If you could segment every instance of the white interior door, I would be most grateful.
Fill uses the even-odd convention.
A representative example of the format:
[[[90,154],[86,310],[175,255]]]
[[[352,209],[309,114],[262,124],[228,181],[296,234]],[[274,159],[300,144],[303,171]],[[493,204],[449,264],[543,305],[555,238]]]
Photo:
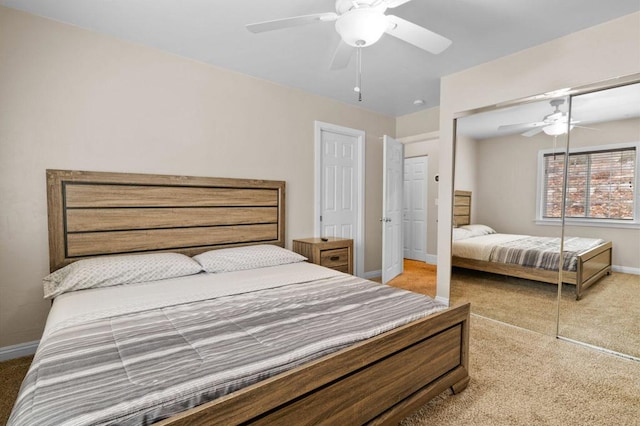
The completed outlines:
[[[403,272],[403,246],[402,223],[403,201],[403,188],[404,176],[403,172],[404,160],[404,145],[385,135],[383,139],[383,191],[382,242],[383,246],[382,261],[382,282],[386,283]]]
[[[427,261],[426,243],[427,241],[427,185],[428,167],[427,156],[404,159],[404,196],[403,225],[404,247],[404,258],[422,261]]]
[[[316,122],[316,204],[317,212],[316,232],[322,237],[336,237],[354,239],[354,274],[363,276],[363,255],[364,203],[363,150],[364,132],[325,123]]]

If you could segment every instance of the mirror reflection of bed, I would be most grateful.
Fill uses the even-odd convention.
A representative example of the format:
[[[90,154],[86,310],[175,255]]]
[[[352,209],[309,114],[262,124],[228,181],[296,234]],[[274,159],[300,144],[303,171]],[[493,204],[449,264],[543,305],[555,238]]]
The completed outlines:
[[[536,331],[587,344],[636,358],[640,358],[640,338],[637,331],[640,326],[640,232],[638,226],[638,155],[640,136],[640,82],[603,90],[585,90],[579,94],[556,103],[570,122],[570,139],[566,134],[542,131],[531,126],[554,111],[549,100],[512,104],[506,108],[486,110],[457,119],[454,186],[460,196],[465,190],[471,197],[467,221],[473,225],[487,225],[498,233],[560,238],[564,235],[565,251],[570,238],[581,237],[602,241],[594,247],[584,249],[591,254],[576,280],[587,284],[578,287],[564,272],[562,288],[542,281],[540,277],[514,274],[510,268],[503,274],[499,267],[480,270],[474,265],[468,265],[454,253],[450,302],[470,301],[474,313]],[[560,216],[546,217],[562,211],[562,188],[565,159],[564,154],[569,149],[565,227]],[[555,195],[551,195],[552,167],[556,167],[559,186]],[[452,231],[455,240],[464,221],[460,221]],[[556,273],[546,276],[546,281],[558,282]],[[622,201],[617,204],[611,194],[619,197],[623,192]],[[590,182],[586,190],[575,182]],[[459,212],[460,206],[454,206],[454,219]]]
[[[472,193],[468,191],[456,191],[454,198],[454,219],[456,226],[452,232],[452,263],[456,272],[455,297],[463,299],[472,295],[483,315],[489,316],[548,334],[555,334],[555,315],[548,315],[549,301],[557,298],[557,289],[546,284],[557,285],[559,280],[558,267],[560,260],[560,238],[500,233],[485,224],[471,223],[471,205]],[[598,283],[603,276],[610,274],[612,245],[610,241],[595,238],[565,237],[562,281],[566,284],[565,295],[574,295],[575,300],[580,300],[589,287]],[[524,304],[527,315],[519,314]]]
[[[535,105],[513,106],[494,111],[481,112],[458,119],[455,152],[454,189],[466,192],[466,199],[458,191],[457,203],[454,207],[454,225],[460,227],[466,224],[485,225],[500,234],[525,235],[561,238],[560,227],[538,226],[534,224],[536,205],[537,160],[538,150],[553,149],[564,151],[567,141],[566,135],[551,137],[543,133],[528,137],[520,135],[526,130],[499,131],[500,126],[535,122],[554,110],[546,100]],[[549,335],[555,335],[557,306],[557,286],[521,277],[460,268],[453,266],[450,296],[450,301],[467,300],[471,301],[472,311],[476,314]],[[548,280],[557,281],[557,272],[547,271]],[[559,108],[566,113],[568,103],[564,102]]]

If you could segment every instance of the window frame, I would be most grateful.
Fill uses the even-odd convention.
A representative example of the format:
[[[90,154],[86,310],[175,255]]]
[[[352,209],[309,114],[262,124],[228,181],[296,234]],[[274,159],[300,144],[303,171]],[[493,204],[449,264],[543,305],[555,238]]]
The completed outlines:
[[[619,150],[631,148],[635,148],[636,154],[634,176],[634,190],[633,219],[572,218],[574,217],[564,217],[564,223],[568,225],[596,227],[631,228],[640,228],[640,158],[640,142],[631,142],[629,143],[609,144],[594,146],[570,148],[568,154],[574,154],[607,150]],[[536,208],[535,224],[540,225],[554,225],[558,226],[562,225],[562,218],[547,218],[543,216],[544,210],[544,190],[545,186],[544,159],[545,155],[555,153],[565,155],[565,150],[551,149],[538,150],[537,175]]]

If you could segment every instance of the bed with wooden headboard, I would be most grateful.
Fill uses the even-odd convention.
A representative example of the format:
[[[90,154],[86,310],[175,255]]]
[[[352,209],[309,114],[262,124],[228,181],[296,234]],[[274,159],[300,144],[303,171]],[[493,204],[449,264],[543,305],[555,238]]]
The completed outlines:
[[[582,296],[584,290],[594,284],[602,277],[610,273],[612,256],[612,245],[611,241],[605,241],[577,255],[575,271],[563,270],[562,275],[562,282],[576,286],[576,299],[579,300]],[[526,279],[549,283],[558,284],[558,270],[550,270],[518,265],[510,263],[504,263],[460,257],[453,254],[452,259],[452,266]],[[457,190],[454,193],[454,225],[458,227],[471,224],[472,192]],[[454,241],[454,252],[456,242]]]
[[[285,242],[285,182],[260,180],[95,172],[47,170],[50,265],[52,271],[83,258],[107,255],[167,251],[183,253],[191,256],[211,249],[262,243],[274,244],[283,247]]]
[[[54,170],[47,170],[51,271],[80,260],[118,254],[176,252],[191,256],[213,249],[261,244],[285,245],[285,182],[278,181]],[[166,419],[161,424],[236,424],[240,423],[289,424],[331,423],[335,424],[396,423],[448,388],[457,393],[465,389],[469,380],[468,365],[469,304],[443,310],[319,358]]]

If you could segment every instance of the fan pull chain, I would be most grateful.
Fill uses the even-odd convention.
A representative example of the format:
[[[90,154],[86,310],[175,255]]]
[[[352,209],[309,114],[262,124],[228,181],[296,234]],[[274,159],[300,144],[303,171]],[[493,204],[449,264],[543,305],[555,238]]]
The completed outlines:
[[[359,41],[357,43],[356,68],[356,85],[353,90],[358,94],[358,101],[361,102],[362,100],[361,80],[362,68],[362,45],[364,42]]]

